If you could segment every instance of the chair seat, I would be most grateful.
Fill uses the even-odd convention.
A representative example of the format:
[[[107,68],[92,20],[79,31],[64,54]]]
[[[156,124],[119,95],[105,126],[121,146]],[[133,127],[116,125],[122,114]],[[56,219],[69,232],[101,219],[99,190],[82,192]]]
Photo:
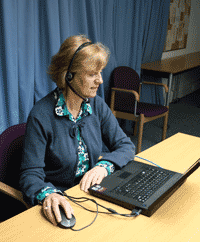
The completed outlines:
[[[138,102],[137,108],[137,112],[135,113],[140,114],[144,114],[145,117],[151,117],[155,116],[160,115],[168,111],[168,108],[164,106],[155,104],[144,103],[142,102]]]
[[[145,117],[151,117],[155,116],[160,115],[168,111],[168,108],[164,106],[155,104],[151,104],[142,102],[138,102],[137,104],[137,108],[136,113],[137,115],[144,114]],[[134,113],[134,110],[135,106],[133,105],[125,105],[123,102],[123,105],[117,105],[115,108],[116,111],[118,111],[130,113]]]

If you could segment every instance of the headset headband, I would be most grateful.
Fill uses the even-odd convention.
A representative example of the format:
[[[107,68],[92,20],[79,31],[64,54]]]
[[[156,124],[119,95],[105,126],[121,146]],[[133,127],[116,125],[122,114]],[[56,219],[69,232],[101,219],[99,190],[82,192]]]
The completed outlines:
[[[92,42],[87,42],[83,43],[83,44],[79,46],[74,55],[70,63],[68,68],[68,72],[70,72],[72,65],[73,62],[75,57],[80,50],[87,46],[92,44]]]

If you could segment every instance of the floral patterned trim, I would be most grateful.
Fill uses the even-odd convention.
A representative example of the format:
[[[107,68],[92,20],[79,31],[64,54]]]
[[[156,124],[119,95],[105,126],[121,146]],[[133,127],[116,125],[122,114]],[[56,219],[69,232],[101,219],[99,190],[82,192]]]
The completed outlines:
[[[100,166],[106,168],[106,169],[108,173],[108,175],[109,175],[114,172],[115,168],[113,164],[111,162],[103,160],[101,160],[101,161],[95,164],[95,166]]]
[[[43,200],[48,196],[53,193],[58,193],[62,195],[64,194],[59,190],[55,189],[54,189],[50,187],[46,186],[48,187],[43,188],[40,192],[36,197],[36,200],[37,198],[39,204],[42,204]]]
[[[76,122],[82,118],[83,116],[87,116],[88,114],[92,114],[92,109],[90,103],[88,102],[83,101],[81,105],[81,109],[79,114],[77,118],[78,119],[74,119],[74,118],[70,112],[68,110],[65,101],[62,91],[58,88],[56,88],[56,90],[54,92],[54,97],[57,101],[55,109],[55,113],[59,116],[69,116],[69,119],[72,121]]]

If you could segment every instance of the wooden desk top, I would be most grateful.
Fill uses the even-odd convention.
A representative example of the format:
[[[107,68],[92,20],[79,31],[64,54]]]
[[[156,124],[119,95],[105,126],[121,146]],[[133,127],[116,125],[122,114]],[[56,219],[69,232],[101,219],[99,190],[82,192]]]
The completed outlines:
[[[24,241],[33,242],[50,242],[79,241],[96,242],[100,241],[109,242],[128,242],[132,241],[137,242],[173,242],[199,241],[200,235],[200,168],[194,172],[180,188],[150,217],[151,218],[141,215],[135,218],[127,218],[115,215],[99,214],[95,222],[89,227],[79,232],[75,232],[69,229],[62,229],[54,226],[43,217],[41,207],[38,205],[0,224],[0,242]],[[142,152],[138,156],[149,159],[165,168],[173,170],[182,173],[200,157],[200,138],[180,133],[177,134]],[[74,229],[82,228],[92,222],[96,214],[84,210],[77,205],[71,202],[77,221]],[[84,196],[89,197],[94,199],[104,206],[110,207],[121,213],[130,213],[130,211],[121,207],[88,195],[81,190],[78,185],[66,191],[69,195],[79,197]],[[90,209],[96,210],[96,206],[92,202],[87,202],[81,204]],[[100,211],[106,211],[102,208],[99,208]]]
[[[156,71],[162,72],[175,74],[186,70],[191,69],[195,67],[200,66],[200,52],[195,52],[193,53],[184,55],[166,59],[149,63],[142,64],[141,69],[151,70]]]

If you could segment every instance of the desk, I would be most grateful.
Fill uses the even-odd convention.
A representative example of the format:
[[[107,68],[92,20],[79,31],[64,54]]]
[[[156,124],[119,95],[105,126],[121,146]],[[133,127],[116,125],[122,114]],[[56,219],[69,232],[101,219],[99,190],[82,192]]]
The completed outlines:
[[[157,241],[161,242],[178,242],[199,241],[200,235],[200,168],[194,172],[180,188],[150,217],[151,218],[141,215],[135,218],[129,218],[113,215],[99,214],[95,222],[89,227],[79,232],[75,232],[69,229],[66,230],[55,227],[42,216],[41,206],[38,205],[0,224],[0,242],[24,241],[33,242],[50,242],[79,241],[96,242],[100,241],[109,242],[128,242],[132,241],[137,242],[153,242]],[[200,157],[200,138],[180,133],[179,133],[140,153],[139,156],[149,159],[165,168],[173,170],[182,173]],[[71,203],[73,207],[77,222],[74,228],[77,229],[81,228],[92,222],[96,214],[84,210],[75,204]],[[95,198],[101,204],[105,206],[110,207],[121,213],[130,213],[130,211],[117,205]],[[69,195],[78,197],[82,196],[93,197],[79,190],[79,185],[78,185],[66,191]],[[87,208],[96,210],[96,206],[92,203],[88,202],[84,204]],[[102,208],[99,208],[100,211],[106,211]]]
[[[169,106],[169,101],[172,83],[173,79],[173,75],[184,71],[187,70],[200,66],[200,52],[195,52],[193,53],[184,55],[166,59],[149,63],[142,64],[141,69],[154,71],[168,73],[169,75],[168,83],[169,89],[168,93],[166,106]]]

